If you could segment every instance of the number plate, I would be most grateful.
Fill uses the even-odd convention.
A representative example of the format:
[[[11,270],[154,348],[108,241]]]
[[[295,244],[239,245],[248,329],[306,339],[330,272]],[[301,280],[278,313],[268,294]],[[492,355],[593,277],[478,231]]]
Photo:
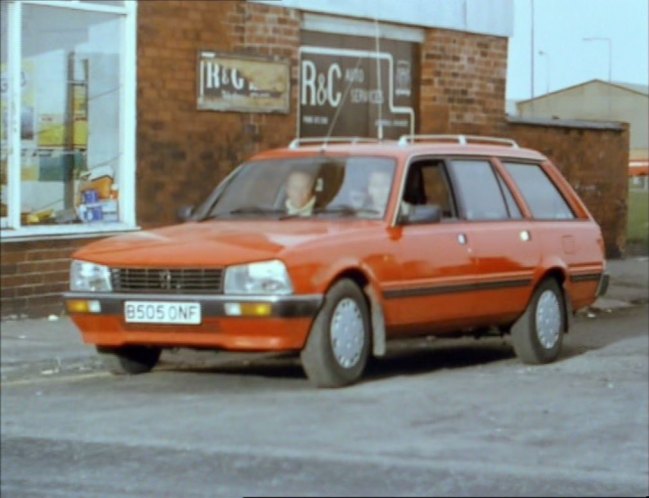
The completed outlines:
[[[124,305],[124,317],[126,322],[131,323],[179,324],[201,324],[201,307],[199,303],[187,302],[160,302],[138,301],[126,301]]]

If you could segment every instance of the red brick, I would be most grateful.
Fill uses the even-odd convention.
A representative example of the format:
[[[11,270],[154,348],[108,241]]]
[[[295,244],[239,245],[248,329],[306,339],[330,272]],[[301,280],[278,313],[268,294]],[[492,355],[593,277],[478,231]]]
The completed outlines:
[[[232,168],[252,154],[275,145],[284,145],[295,136],[298,70],[297,66],[302,14],[297,10],[245,2],[193,1],[190,8],[184,1],[140,2],[138,6],[137,177],[136,211],[139,224],[145,228],[174,222],[178,205],[199,203]],[[428,28],[419,51],[421,87],[419,91],[418,131],[422,133],[476,133],[508,135],[551,156],[573,184],[595,184],[601,195],[583,192],[584,200],[602,226],[610,254],[623,250],[626,213],[625,195],[628,133],[588,130],[544,129],[522,125],[508,126],[504,119],[508,38]],[[288,115],[276,115],[206,112],[196,111],[196,52],[201,49],[257,55],[272,55],[291,61],[291,109]],[[1,243],[3,304],[2,314],[43,313],[61,307],[60,292],[67,289],[70,255],[89,239]]]
[[[24,251],[19,251],[5,252],[3,247],[2,256],[0,258],[3,264],[13,264],[25,261],[28,254]]]

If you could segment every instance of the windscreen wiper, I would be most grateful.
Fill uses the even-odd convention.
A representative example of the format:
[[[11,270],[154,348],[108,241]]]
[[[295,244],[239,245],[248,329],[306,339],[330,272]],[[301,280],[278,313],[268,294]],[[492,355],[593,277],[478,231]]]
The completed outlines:
[[[285,210],[283,209],[263,207],[259,206],[242,206],[244,207],[237,208],[227,212],[228,215],[241,214],[284,214]]]
[[[201,221],[204,221],[212,219],[220,218],[232,215],[259,214],[263,214],[280,215],[285,213],[285,210],[281,209],[273,208],[268,208],[257,206],[244,206],[225,212],[213,213],[201,219]]]
[[[348,205],[337,205],[333,206],[314,209],[313,212],[314,215],[321,214],[338,214],[342,216],[353,216],[359,214],[368,214],[379,215],[381,214],[378,210],[370,208],[356,208],[352,206]]]

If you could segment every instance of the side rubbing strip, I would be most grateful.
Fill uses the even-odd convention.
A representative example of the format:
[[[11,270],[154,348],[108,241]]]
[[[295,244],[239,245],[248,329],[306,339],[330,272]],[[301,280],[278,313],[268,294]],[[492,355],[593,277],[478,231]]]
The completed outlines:
[[[479,283],[469,284],[449,285],[391,290],[383,292],[384,298],[388,299],[414,297],[455,293],[492,290],[505,288],[530,286],[532,283],[532,279],[521,279],[517,280],[513,280]]]
[[[570,281],[575,283],[591,281],[599,281],[601,277],[601,273],[594,273],[590,274],[570,275]]]

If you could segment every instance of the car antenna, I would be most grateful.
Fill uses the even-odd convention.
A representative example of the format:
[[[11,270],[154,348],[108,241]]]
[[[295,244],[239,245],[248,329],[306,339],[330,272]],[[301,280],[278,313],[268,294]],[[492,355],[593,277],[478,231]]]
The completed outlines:
[[[383,99],[381,77],[380,54],[380,49],[378,15],[379,2],[375,2],[375,48],[377,72],[377,98],[378,118],[377,137],[379,141],[383,141],[382,103]]]
[[[323,153],[325,149],[334,127],[336,123],[343,105],[346,99],[354,79],[353,75],[355,75],[360,65],[361,61],[361,57],[359,56],[356,63],[354,70],[351,74],[341,100],[339,102],[335,113],[326,135],[325,140],[321,149]]]

